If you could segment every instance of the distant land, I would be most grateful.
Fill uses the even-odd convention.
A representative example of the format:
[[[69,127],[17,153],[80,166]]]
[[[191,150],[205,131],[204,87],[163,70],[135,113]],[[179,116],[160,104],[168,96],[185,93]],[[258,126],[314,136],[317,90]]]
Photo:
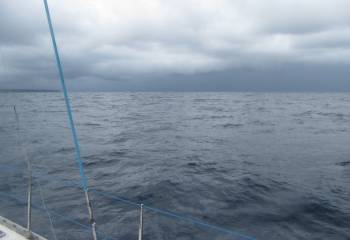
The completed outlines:
[[[54,90],[40,89],[0,89],[0,93],[13,92],[59,92],[58,90]]]

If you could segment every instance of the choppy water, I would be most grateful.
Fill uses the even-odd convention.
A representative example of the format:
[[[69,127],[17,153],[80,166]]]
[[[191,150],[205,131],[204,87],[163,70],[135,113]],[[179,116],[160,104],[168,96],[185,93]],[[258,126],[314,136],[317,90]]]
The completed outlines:
[[[262,240],[323,239],[345,240],[350,238],[350,94],[280,93],[73,93],[72,99],[78,132],[91,186],[115,195],[163,209],[167,209],[197,218],[206,222],[237,230]],[[42,176],[40,180],[48,208],[86,224],[86,211],[82,193],[78,189],[65,186],[72,180],[78,183],[79,177],[74,161],[74,154],[61,93],[2,93],[0,97],[0,144],[1,162],[0,192],[25,197],[25,166],[23,154],[17,146],[14,116],[9,105],[16,105],[20,116],[22,135],[34,165],[35,174]],[[92,192],[98,228],[117,239],[137,239],[138,210]],[[145,239],[239,239],[151,213],[145,211]],[[0,195],[0,214],[25,224],[25,206],[21,203]],[[59,239],[85,239],[90,235],[78,227],[54,216],[54,223]],[[34,229],[51,238],[47,218],[43,211],[34,210]],[[40,205],[39,189],[37,182],[34,191],[34,201]]]

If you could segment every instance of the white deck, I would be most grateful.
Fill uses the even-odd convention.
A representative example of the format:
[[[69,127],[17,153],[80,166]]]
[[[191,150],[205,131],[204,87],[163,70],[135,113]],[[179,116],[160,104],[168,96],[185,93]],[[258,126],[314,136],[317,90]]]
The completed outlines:
[[[29,234],[27,230],[21,226],[5,218],[0,216],[0,240],[28,240],[28,238]],[[31,234],[31,239],[36,240],[46,240],[46,239],[34,233]]]
[[[28,240],[25,237],[6,227],[0,224],[0,239],[3,240]]]

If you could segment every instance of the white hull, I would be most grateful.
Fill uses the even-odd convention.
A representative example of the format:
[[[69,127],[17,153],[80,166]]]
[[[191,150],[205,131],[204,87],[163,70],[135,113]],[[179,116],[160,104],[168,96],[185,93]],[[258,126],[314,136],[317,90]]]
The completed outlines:
[[[35,240],[46,240],[46,239],[34,233],[29,234],[29,232],[23,227],[5,218],[0,216],[0,240],[26,240],[30,239]],[[29,238],[30,236],[31,234],[31,238]]]

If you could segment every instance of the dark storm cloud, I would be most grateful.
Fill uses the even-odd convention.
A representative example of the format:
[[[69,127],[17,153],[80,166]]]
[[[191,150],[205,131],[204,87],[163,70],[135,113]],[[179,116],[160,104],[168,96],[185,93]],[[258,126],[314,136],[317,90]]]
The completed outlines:
[[[347,69],[350,62],[350,2],[342,0],[327,1],[277,0],[238,0],[234,1],[224,0],[212,1],[186,0],[172,1],[150,0],[115,1],[109,0],[97,1],[89,0],[49,0],[65,71],[69,84],[75,89],[99,90],[104,89],[136,89],[180,89],[184,88],[201,90],[220,89],[235,90],[250,88],[245,85],[260,86],[260,89],[272,89],[283,84],[293,89],[301,89],[317,82],[318,78],[325,81],[323,76],[332,76],[326,73],[345,73],[340,69]],[[57,75],[45,17],[41,0],[1,0],[0,5],[0,83],[3,88],[50,88]],[[279,80],[281,73],[280,69],[289,69],[289,79]],[[300,79],[301,73],[305,73],[311,79],[295,80],[294,76]],[[308,66],[316,72],[309,75],[303,66]],[[346,82],[340,80],[335,82],[340,90]],[[301,87],[293,87],[293,81]],[[339,79],[345,78],[340,74]]]

